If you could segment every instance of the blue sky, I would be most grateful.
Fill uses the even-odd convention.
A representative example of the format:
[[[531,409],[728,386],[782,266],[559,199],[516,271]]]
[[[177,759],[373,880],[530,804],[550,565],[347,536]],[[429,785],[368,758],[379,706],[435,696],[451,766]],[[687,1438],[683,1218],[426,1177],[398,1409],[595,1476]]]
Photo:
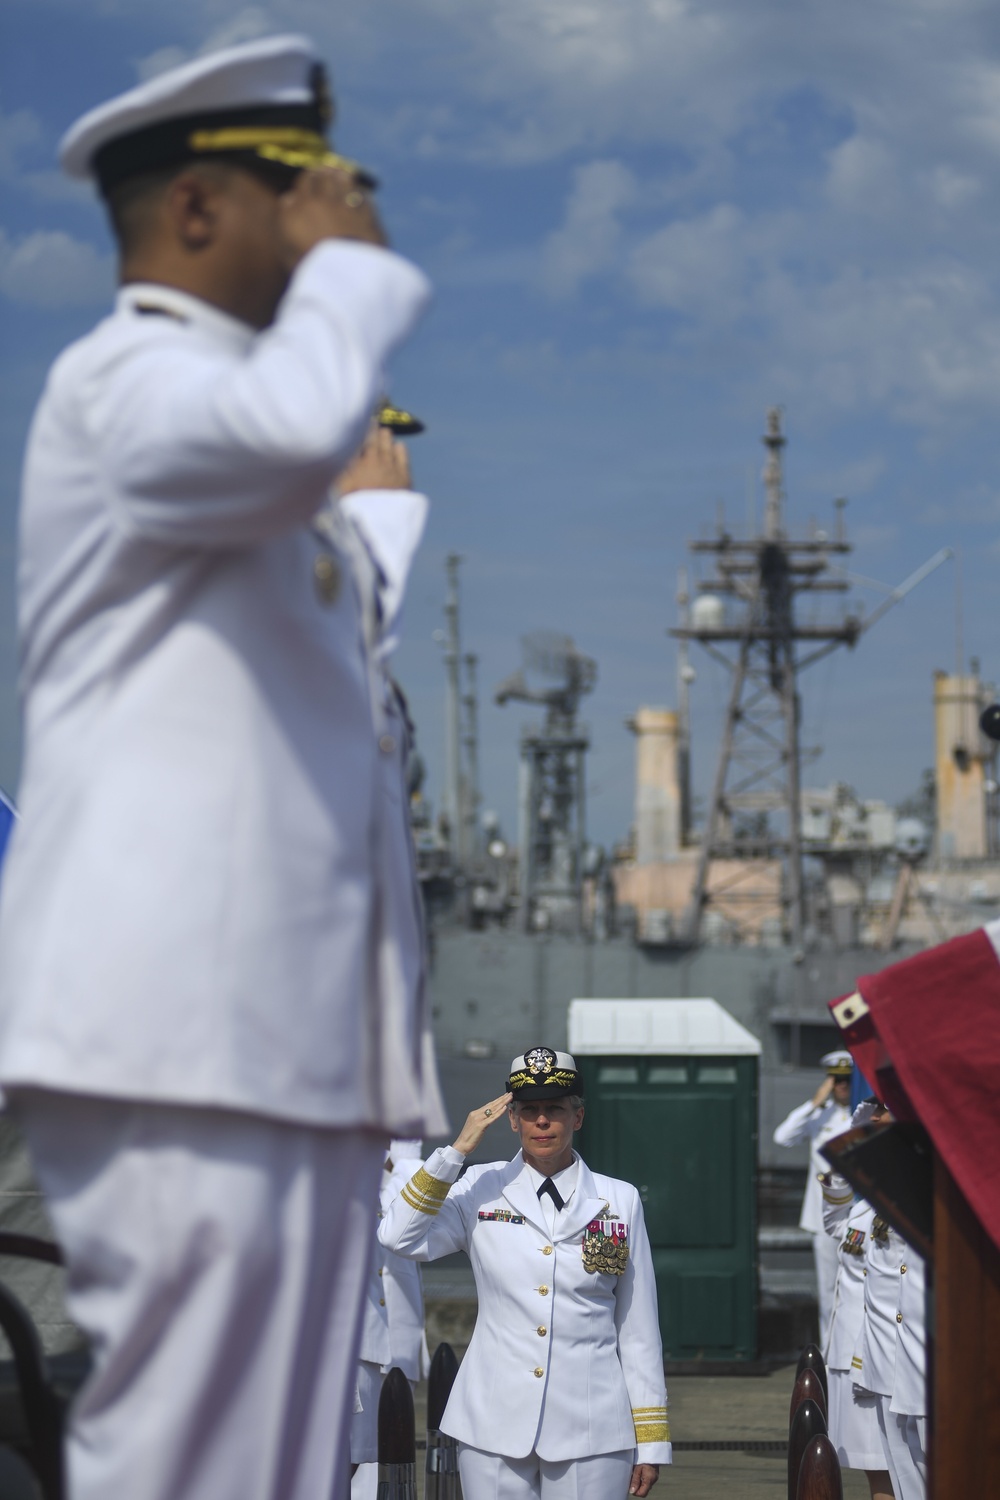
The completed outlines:
[[[687,540],[710,524],[721,502],[737,524],[759,503],[764,409],[785,407],[789,522],[828,515],[833,496],[846,495],[857,573],[895,584],[943,545],[959,552],[856,648],[815,669],[805,692],[805,740],[826,747],[808,782],[849,781],[865,796],[900,799],[932,760],[931,673],[956,665],[956,582],[961,571],[963,649],[1000,677],[994,577],[1000,565],[1000,490],[996,469],[1000,368],[1000,12],[971,0],[882,0],[881,4],[714,0],[281,0],[266,6],[192,0],[5,0],[0,56],[0,782],[12,786],[18,772],[12,586],[18,474],[30,412],[53,354],[96,321],[112,295],[113,259],[100,211],[87,194],[59,179],[53,157],[59,135],[82,110],[168,63],[234,40],[294,29],[313,35],[330,64],[339,107],[338,144],[379,171],[385,217],[397,246],[429,270],[438,291],[433,312],[394,370],[393,395],[425,416],[431,429],[412,449],[418,480],[434,502],[428,537],[413,579],[400,674],[410,694],[435,797],[444,760],[441,647],[444,554],[463,554],[464,646],[481,656],[483,797],[513,829],[519,708],[494,708],[488,690],[519,663],[519,636],[540,627],[569,633],[598,663],[598,686],[585,708],[592,735],[590,830],[605,845],[624,836],[631,817],[633,744],[623,721],[640,703],[674,703],[674,591]],[[706,664],[693,687],[695,780],[704,792],[715,758],[723,683]]]

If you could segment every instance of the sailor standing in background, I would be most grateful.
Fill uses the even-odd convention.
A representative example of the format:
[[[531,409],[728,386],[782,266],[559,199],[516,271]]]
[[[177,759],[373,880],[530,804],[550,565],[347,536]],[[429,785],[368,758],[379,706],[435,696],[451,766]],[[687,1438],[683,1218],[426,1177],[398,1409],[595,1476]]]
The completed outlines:
[[[653,1268],[639,1194],[631,1184],[592,1172],[571,1147],[584,1116],[580,1077],[572,1056],[539,1046],[514,1059],[504,1095],[470,1114],[454,1145],[436,1150],[395,1199],[381,1222],[379,1238],[386,1247],[423,1261],[466,1249],[475,1277],[480,1312],[440,1428],[458,1441],[461,1485],[468,1500],[614,1500],[647,1495],[671,1453]],[[512,1161],[472,1166],[459,1181],[462,1165],[490,1125],[509,1113],[510,1123],[522,1146]]]
[[[321,64],[305,38],[276,36],[200,58],[90,112],[67,135],[60,154],[70,176],[97,179],[120,247],[122,288],[114,312],[53,367],[28,440],[21,521],[20,618],[25,735],[20,824],[12,842],[0,913],[0,1078],[23,1130],[68,1263],[68,1311],[90,1337],[96,1362],[74,1408],[67,1444],[70,1500],[312,1500],[345,1494],[361,1304],[385,1137],[443,1130],[424,996],[421,923],[403,773],[408,729],[385,662],[426,502],[409,491],[405,460],[386,436],[370,438],[354,470],[355,489],[330,508],[327,491],[361,445],[392,352],[410,333],[429,295],[424,276],[387,248],[364,173],[328,151],[330,103]]]
[[[865,1270],[864,1319],[853,1363],[855,1384],[874,1395],[886,1464],[897,1500],[925,1500],[927,1477],[926,1316],[925,1262],[894,1229],[876,1215],[870,1233]]]
[[[825,1055],[820,1061],[827,1074],[811,1100],[794,1109],[772,1134],[775,1144],[791,1148],[808,1140],[810,1144],[810,1160],[799,1225],[812,1236],[817,1283],[820,1342],[821,1348],[826,1345],[838,1267],[837,1245],[823,1230],[823,1202],[819,1178],[827,1169],[827,1163],[820,1153],[821,1144],[850,1128],[853,1060],[849,1052],[837,1051]]]
[[[855,1359],[863,1327],[867,1257],[875,1211],[866,1201],[857,1199],[847,1180],[828,1170],[821,1179],[824,1228],[838,1248],[839,1265],[828,1339],[822,1350],[828,1373],[827,1431],[843,1467],[864,1470],[869,1483],[872,1500],[893,1500],[893,1491],[885,1456],[874,1395],[857,1387]],[[852,1127],[873,1119],[875,1101],[865,1101],[853,1112]]]
[[[359,1370],[358,1387],[363,1410],[352,1418],[351,1447],[352,1467],[359,1465],[352,1478],[351,1489],[352,1500],[375,1500],[377,1490],[377,1411],[383,1376],[393,1367],[400,1369],[413,1386],[428,1374],[429,1362],[424,1326],[424,1307],[420,1265],[391,1251],[376,1242],[376,1258],[366,1306],[359,1362],[381,1360],[377,1383],[371,1379],[371,1370]],[[394,1198],[422,1163],[421,1140],[393,1140],[386,1155],[380,1189],[380,1216],[384,1216]],[[370,1323],[373,1336],[369,1343],[368,1332]],[[364,1388],[371,1392],[366,1399]]]

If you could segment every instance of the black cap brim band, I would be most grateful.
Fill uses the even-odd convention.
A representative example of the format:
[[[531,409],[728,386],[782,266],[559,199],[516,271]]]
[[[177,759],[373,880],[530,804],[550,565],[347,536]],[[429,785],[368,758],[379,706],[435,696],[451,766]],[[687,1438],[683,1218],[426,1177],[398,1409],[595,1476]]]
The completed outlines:
[[[513,1102],[520,1103],[556,1099],[580,1094],[580,1085],[569,1086],[553,1084],[534,1084],[511,1090],[508,1082],[508,1091],[512,1092]]]

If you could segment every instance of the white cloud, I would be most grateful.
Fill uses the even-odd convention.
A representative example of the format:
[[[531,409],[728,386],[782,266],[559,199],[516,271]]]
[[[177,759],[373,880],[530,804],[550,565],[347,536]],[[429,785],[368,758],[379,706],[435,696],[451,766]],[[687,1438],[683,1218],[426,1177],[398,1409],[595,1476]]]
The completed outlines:
[[[695,219],[673,222],[637,243],[630,257],[629,276],[642,301],[711,322],[738,317],[742,313],[748,264],[744,242],[746,224],[744,215],[733,205],[722,203]]]
[[[0,292],[12,301],[47,308],[96,304],[110,300],[114,284],[113,257],[100,254],[92,245],[75,239],[63,231],[38,231],[14,242],[0,229]]]
[[[179,46],[165,46],[142,58],[136,60],[135,65],[140,82],[145,82],[181,65],[189,59],[189,53]]]
[[[612,264],[621,239],[620,211],[635,199],[637,183],[632,172],[619,161],[600,159],[578,169],[567,205],[564,226],[548,236],[543,248],[542,283],[555,296],[566,296],[575,291],[582,281]]]
[[[276,32],[281,29],[273,16],[265,7],[251,6],[240,10],[213,29],[198,49],[198,55],[204,55]]]
[[[834,149],[829,156],[829,170],[825,185],[827,193],[837,209],[863,213],[891,211],[898,194],[899,166],[892,151],[881,141],[856,133]]]
[[[8,113],[0,112],[0,178],[9,179],[17,175],[20,168],[19,159],[26,148],[30,149],[40,141],[43,133],[40,120],[34,112],[23,109]]]
[[[251,6],[226,19],[214,28],[196,49],[189,51],[177,45],[164,46],[142,58],[136,60],[135,65],[140,81],[146,81],[186,62],[193,56],[202,56],[267,35],[280,29],[268,11],[258,6]]]

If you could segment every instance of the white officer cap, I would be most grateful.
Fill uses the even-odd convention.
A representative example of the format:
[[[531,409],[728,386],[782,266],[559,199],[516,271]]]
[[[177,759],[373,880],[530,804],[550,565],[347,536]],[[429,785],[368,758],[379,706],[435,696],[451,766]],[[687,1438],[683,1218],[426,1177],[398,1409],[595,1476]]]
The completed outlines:
[[[535,1046],[512,1060],[511,1068],[506,1087],[516,1101],[543,1100],[569,1095],[582,1095],[582,1081],[574,1058],[569,1053],[556,1051],[544,1046]]]
[[[190,161],[221,156],[248,164],[267,162],[296,170],[313,165],[352,165],[331,154],[325,133],[333,113],[325,71],[311,42],[304,36],[286,35],[264,38],[215,52],[163,73],[88,112],[69,129],[58,148],[61,164],[70,177],[96,180],[104,194],[125,178]]]
[[[851,1054],[846,1051],[833,1051],[823,1056],[820,1061],[827,1073],[837,1077],[849,1077],[853,1075],[854,1063]]]

